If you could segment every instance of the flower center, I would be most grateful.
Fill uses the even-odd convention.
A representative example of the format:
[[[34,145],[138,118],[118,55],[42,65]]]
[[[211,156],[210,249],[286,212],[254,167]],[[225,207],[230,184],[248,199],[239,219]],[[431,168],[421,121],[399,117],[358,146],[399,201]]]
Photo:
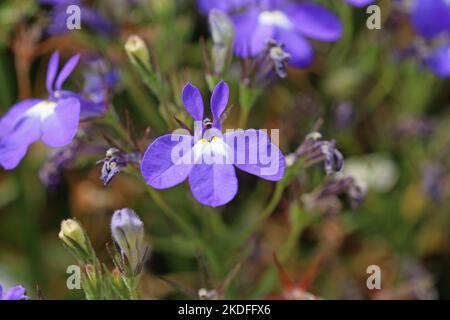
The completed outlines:
[[[210,141],[204,138],[200,139],[193,147],[194,158],[196,163],[204,161],[209,162],[212,158],[212,162],[215,162],[214,159],[218,160],[222,160],[228,159],[228,147],[224,140],[220,137],[214,136]]]
[[[42,122],[44,120],[53,114],[55,110],[57,104],[54,102],[49,101],[45,100],[35,105],[28,110],[25,114],[27,116],[35,117],[39,117]]]
[[[258,19],[260,24],[270,26],[274,26],[285,29],[292,29],[293,25],[289,18],[283,12],[278,10],[273,10],[275,11],[264,11],[259,14],[259,18]]]

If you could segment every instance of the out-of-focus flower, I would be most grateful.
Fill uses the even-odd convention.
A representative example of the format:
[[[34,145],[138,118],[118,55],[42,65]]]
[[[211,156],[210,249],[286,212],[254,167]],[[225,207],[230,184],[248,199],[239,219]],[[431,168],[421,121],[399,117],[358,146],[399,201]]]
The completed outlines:
[[[389,192],[396,184],[399,176],[397,165],[389,156],[382,154],[373,154],[357,157],[347,158],[345,165],[342,171],[342,176],[351,176],[361,185],[366,185],[371,190],[381,193]]]
[[[410,117],[399,120],[395,127],[396,133],[406,137],[415,136],[424,138],[429,137],[433,134],[434,130],[434,123],[431,118],[423,117]]]
[[[39,177],[41,181],[45,186],[50,187],[58,187],[61,183],[63,170],[69,167],[76,154],[79,147],[79,143],[77,141],[73,141],[72,143],[62,148],[57,149],[50,154],[46,162],[43,167],[39,171]]]
[[[425,39],[430,41],[438,39],[438,45],[430,49],[426,50],[422,57],[424,61],[434,74],[440,77],[445,78],[450,77],[450,2],[446,0],[416,0],[411,10],[411,21],[416,31]]]
[[[342,205],[340,198],[345,195],[349,200],[350,206],[353,209],[357,208],[367,196],[367,188],[365,184],[360,184],[352,177],[346,177],[342,178],[332,178],[314,192],[302,195],[302,200],[307,208],[311,210],[312,209],[318,210],[324,212],[335,214],[341,211]]]
[[[101,160],[97,161],[97,164],[102,164],[101,179],[106,187],[111,181],[123,168],[129,164],[134,164],[138,165],[140,162],[140,155],[137,153],[123,153],[119,150],[115,148],[111,148],[107,150],[105,158]]]
[[[437,201],[441,200],[444,190],[444,168],[440,164],[435,163],[429,164],[424,167],[422,175],[422,186],[424,191],[433,201]]]
[[[336,108],[335,114],[336,124],[337,128],[341,130],[342,130],[350,126],[355,116],[355,113],[354,108],[352,103],[350,102],[344,101],[346,102],[341,102]]]
[[[157,189],[163,189],[172,187],[182,182],[189,177],[189,184],[194,197],[202,204],[213,207],[223,205],[231,201],[236,195],[238,188],[238,183],[234,167],[255,175],[270,181],[279,181],[284,175],[284,157],[278,147],[271,143],[267,133],[261,130],[240,130],[222,134],[221,114],[225,111],[229,96],[229,88],[225,82],[221,81],[215,88],[211,98],[211,109],[213,116],[213,120],[204,117],[204,109],[202,96],[199,90],[189,83],[183,88],[182,99],[187,111],[195,119],[195,136],[190,135],[189,130],[180,130],[178,134],[167,134],[156,139],[149,147],[144,155],[141,166],[141,173],[149,185]]]
[[[67,11],[67,8],[72,5],[77,5],[80,9],[80,14],[81,26],[82,28],[86,26],[92,30],[101,34],[113,36],[117,33],[117,29],[111,22],[95,9],[85,4],[80,0],[38,0],[42,4],[52,6],[52,13],[51,11],[52,20],[50,24],[46,29],[48,33],[53,35],[58,34],[62,34],[72,30],[67,29],[67,21],[70,15]]]
[[[0,283],[0,300],[29,300],[29,297],[26,296],[26,290],[24,287],[20,285],[9,289],[5,292],[3,292],[3,287]]]
[[[236,8],[247,7],[243,13],[235,13],[231,15],[235,28],[235,38],[234,45],[235,53],[241,57],[255,57],[266,49],[268,41],[275,40],[283,45],[286,52],[290,55],[289,64],[295,67],[307,67],[313,62],[313,49],[306,38],[322,41],[337,41],[342,35],[342,26],[338,17],[323,6],[312,3],[292,3],[280,0],[263,0],[246,2],[238,1],[232,6],[226,1],[205,2],[213,7],[208,7],[208,11],[214,7],[226,11],[232,11]],[[205,3],[200,0],[200,8],[205,8]]]
[[[129,265],[134,274],[138,274],[141,272],[147,252],[147,248],[144,241],[144,225],[142,221],[134,211],[127,208],[114,211],[111,222],[111,230],[112,236],[117,245],[119,246],[123,262],[122,266]]]
[[[39,99],[28,99],[14,105],[0,120],[0,165],[9,170],[15,168],[25,155],[30,144],[38,140],[42,141],[50,147],[61,147],[70,143],[74,137],[77,131],[79,122],[81,104],[79,95],[69,91],[62,90],[62,85],[77,65],[80,56],[77,55],[71,58],[62,69],[58,76],[57,75],[59,60],[59,53],[55,52],[52,56],[48,65],[46,86],[49,94],[49,98],[45,100]]]
[[[324,168],[327,175],[332,175],[336,172],[339,172],[343,166],[344,162],[344,158],[341,152],[336,147],[336,141],[334,140],[327,141],[322,139],[322,135],[318,132],[312,132],[306,136],[303,142],[293,154],[291,154],[287,157],[288,161],[287,160],[288,165],[293,165],[297,160],[302,159],[304,162],[304,166],[309,166],[323,162]]]
[[[199,9],[203,14],[207,14],[214,9],[218,9],[224,12],[229,12],[236,11],[246,6],[256,2],[255,0],[230,0],[226,1],[218,0],[197,0],[197,2]]]
[[[119,77],[118,70],[110,65],[103,59],[97,56],[89,59],[85,62],[88,66],[87,70],[83,72],[84,83],[81,96],[84,98],[83,104],[90,106],[81,109],[81,118],[90,118],[104,114],[107,110],[108,106],[108,101],[112,92],[118,81]]]

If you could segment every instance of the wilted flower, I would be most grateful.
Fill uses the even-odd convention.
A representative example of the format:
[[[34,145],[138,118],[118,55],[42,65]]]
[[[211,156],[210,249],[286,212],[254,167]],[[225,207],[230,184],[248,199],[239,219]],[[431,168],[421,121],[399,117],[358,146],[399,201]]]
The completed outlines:
[[[106,187],[111,181],[123,168],[129,164],[140,164],[140,155],[137,153],[123,153],[116,148],[111,148],[107,150],[105,158],[96,162],[97,166],[99,164],[103,164],[101,172],[101,179]]]
[[[312,132],[306,136],[303,142],[294,153],[288,156],[289,161],[287,165],[292,165],[299,159],[303,160],[305,166],[308,166],[323,162],[324,168],[327,175],[332,175],[336,172],[340,171],[343,166],[344,160],[342,153],[336,148],[336,141],[334,140],[326,141],[328,140],[322,140],[322,135],[318,132]]]
[[[333,178],[328,181],[322,186],[321,186],[315,191],[311,193],[302,195],[302,199],[306,207],[310,209],[318,209],[318,210],[330,213],[337,213],[341,211],[342,203],[341,205],[340,197],[345,196],[348,198],[351,208],[354,209],[358,207],[363,201],[367,195],[367,187],[363,184],[358,184],[354,178],[350,177],[346,177],[344,178]]]
[[[183,88],[182,99],[187,110],[196,122],[196,133],[194,137],[185,129],[182,134],[167,134],[156,139],[149,147],[145,153],[141,165],[141,172],[148,184],[157,189],[163,189],[172,187],[182,182],[189,177],[189,183],[193,195],[202,204],[213,207],[223,205],[231,201],[237,193],[238,183],[234,167],[255,175],[270,181],[278,181],[284,176],[284,157],[278,147],[271,143],[266,132],[259,130],[241,130],[222,134],[221,116],[227,106],[229,95],[229,88],[225,82],[221,81],[215,88],[211,98],[211,109],[213,116],[213,120],[204,117],[204,108],[201,92],[189,83]],[[262,153],[266,154],[270,158],[268,162],[263,162]]]
[[[26,296],[26,289],[22,286],[18,285],[20,286],[13,287],[8,290],[4,293],[3,291],[3,287],[0,283],[0,300],[29,300],[29,297]]]
[[[122,258],[122,267],[129,265],[133,274],[139,274],[142,269],[147,250],[144,240],[144,225],[142,221],[134,211],[130,209],[125,208],[120,210],[115,211],[112,217],[111,224],[111,230],[112,236],[117,245],[119,246]]]

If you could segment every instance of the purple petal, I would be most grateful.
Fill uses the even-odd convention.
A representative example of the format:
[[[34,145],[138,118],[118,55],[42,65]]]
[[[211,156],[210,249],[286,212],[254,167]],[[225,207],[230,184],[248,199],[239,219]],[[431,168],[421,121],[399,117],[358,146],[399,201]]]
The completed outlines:
[[[285,165],[285,159],[278,147],[271,143],[269,137],[265,131],[251,129],[243,131],[243,130],[224,134],[224,138],[231,150],[234,150],[234,154],[229,154],[235,166],[244,171],[270,181],[277,181],[282,179],[284,175]]]
[[[18,123],[25,112],[32,107],[39,103],[43,101],[39,99],[27,99],[16,104],[12,106],[4,116],[0,120],[0,137],[5,135]]]
[[[346,2],[358,7],[363,7],[374,2],[374,0],[346,0]]]
[[[229,99],[229,88],[226,82],[222,80],[215,87],[211,97],[211,109],[213,116],[213,124],[215,128],[221,130],[221,123],[220,118],[226,107]]]
[[[185,163],[181,160],[183,156],[189,156],[193,143],[193,137],[186,135],[177,135],[181,140],[175,138],[176,135],[168,134],[157,138],[149,147],[145,153],[141,165],[141,173],[149,185],[157,189],[163,189],[172,187],[182,182],[186,179],[192,168],[192,162]],[[172,152],[176,146],[185,148],[185,152],[177,153],[177,156],[180,156],[179,161],[172,158]]]
[[[41,140],[48,145],[52,147],[60,147],[69,144],[75,136],[79,125],[80,109],[80,104],[78,100],[74,98],[66,98],[58,101],[53,113],[47,117],[42,122],[42,136]]]
[[[46,87],[48,92],[51,93],[53,92],[53,86],[57,72],[59,64],[59,51],[55,51],[52,55],[49,61],[48,67],[47,68]]]
[[[78,63],[80,58],[80,54],[78,54],[69,59],[69,60],[64,66],[58,76],[55,87],[58,90],[60,90],[64,82],[70,75],[73,71]]]
[[[430,39],[450,28],[450,4],[444,0],[417,0],[415,5],[411,13],[411,17],[412,23],[417,32],[426,38]]]
[[[194,120],[199,121],[203,121],[204,107],[201,93],[196,87],[189,83],[187,83],[183,89],[182,94],[182,99],[188,113],[192,116]]]
[[[10,288],[7,292],[3,298],[3,300],[20,300],[24,298],[25,298],[26,289],[22,286],[15,286],[17,287]]]
[[[326,41],[335,41],[341,37],[342,33],[342,25],[339,19],[339,17],[321,5],[309,3],[297,4],[288,6],[284,11],[285,13],[295,25],[295,29],[297,30],[306,36],[317,40]]]
[[[14,169],[20,162],[25,155],[30,144],[38,140],[42,134],[40,129],[41,125],[39,117],[22,117],[11,131],[0,139],[0,164],[4,169],[9,170]]]
[[[232,16],[232,18],[236,32],[234,44],[234,49],[237,56],[244,57],[252,57],[262,52],[266,47],[267,42],[273,37],[274,29],[271,25],[262,25],[258,23],[259,11],[257,10],[251,10],[247,12],[239,15]]]
[[[214,207],[224,205],[232,200],[236,195],[238,188],[238,183],[233,165],[229,164],[196,164],[189,175],[189,183],[193,195],[198,201],[204,205]]]
[[[3,287],[0,283],[0,300],[4,299],[3,298]]]
[[[300,34],[285,30],[277,30],[276,38],[280,43],[284,45],[284,50],[291,55],[290,56],[288,63],[294,67],[303,68],[310,66],[312,62],[314,57],[314,53],[312,48],[308,41],[303,37]]]
[[[214,9],[218,9],[224,12],[230,12],[236,10],[245,6],[251,3],[254,0],[229,0],[225,1],[211,0],[197,0],[197,4],[201,13],[205,14],[205,15],[209,13],[210,10]]]
[[[98,103],[91,101],[80,95],[70,91],[64,90],[60,90],[60,95],[61,99],[70,98],[70,97],[75,98],[79,101],[80,105],[80,119],[84,119],[91,118],[102,115],[102,114],[106,113],[107,109],[107,104],[104,102],[98,102]]]
[[[433,72],[433,73],[442,78],[450,77],[450,43],[439,47],[436,49],[427,57],[426,62],[428,66]]]

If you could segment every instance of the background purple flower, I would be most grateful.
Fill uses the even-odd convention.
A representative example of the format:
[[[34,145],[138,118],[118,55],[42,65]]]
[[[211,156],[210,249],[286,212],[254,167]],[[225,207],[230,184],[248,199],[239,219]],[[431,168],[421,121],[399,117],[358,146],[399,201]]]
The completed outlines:
[[[69,31],[67,27],[67,20],[70,15],[67,12],[67,7],[71,5],[76,5],[80,8],[81,18],[81,23],[82,27],[87,27],[103,35],[115,35],[117,32],[116,27],[111,23],[100,13],[93,8],[83,4],[81,0],[40,0],[40,4],[52,5],[52,20],[50,24],[47,28],[47,32],[52,35],[65,33]]]
[[[307,38],[323,41],[335,41],[341,37],[342,31],[342,26],[337,16],[323,6],[312,3],[292,3],[285,1],[274,0],[270,1],[253,1],[243,13],[232,14],[231,16],[235,29],[235,36],[234,49],[236,54],[241,57],[252,57],[257,55],[263,51],[270,40],[275,40],[283,45],[286,52],[290,54],[289,64],[296,67],[307,67],[312,63],[313,57],[313,48],[307,40]],[[223,7],[222,2],[217,0],[215,8]]]
[[[25,155],[30,144],[38,140],[42,141],[50,147],[60,147],[66,145],[71,142],[77,131],[80,115],[80,103],[77,94],[69,91],[63,91],[62,86],[64,82],[72,72],[76,66],[80,56],[76,55],[71,58],[62,69],[58,75],[59,53],[55,52],[52,56],[49,63],[47,71],[46,87],[49,95],[48,99],[28,99],[14,105],[0,120],[0,165],[9,170],[15,168]]]
[[[427,40],[432,40],[438,37],[441,37],[441,44],[430,51],[427,55],[424,60],[427,65],[435,75],[443,78],[450,77],[450,2],[445,0],[416,0],[411,13],[411,21],[416,31]]]
[[[189,135],[182,135],[183,140],[189,142],[189,150],[180,157],[193,157],[194,161],[184,161],[174,162],[172,154],[174,148],[178,147],[181,142],[172,134],[163,135],[155,140],[148,148],[143,158],[141,166],[141,172],[148,184],[157,189],[163,189],[175,186],[188,178],[190,187],[194,197],[202,204],[213,207],[223,205],[231,201],[236,195],[238,188],[238,183],[234,167],[255,175],[267,180],[276,181],[280,180],[284,174],[284,156],[278,148],[270,142],[266,133],[260,130],[245,130],[222,134],[220,117],[224,111],[228,102],[229,94],[228,84],[222,81],[215,88],[211,98],[211,110],[213,117],[213,122],[204,117],[204,108],[201,92],[189,83],[183,88],[182,97],[186,109],[196,122],[204,124],[202,130],[208,138],[197,139]],[[274,154],[278,163],[277,171],[265,174],[266,165],[259,156],[255,163],[250,161],[251,155],[258,154],[261,148],[267,148],[268,154]],[[239,149],[233,141],[246,135],[252,135],[257,138],[257,142],[253,144],[246,140],[246,145]],[[204,160],[208,157],[213,157],[212,163]],[[241,163],[238,159],[245,159]]]
[[[0,300],[28,300],[29,298],[25,295],[26,291],[25,287],[18,285],[20,286],[13,287],[8,290],[5,292],[3,292],[3,288],[1,284],[0,285]]]

